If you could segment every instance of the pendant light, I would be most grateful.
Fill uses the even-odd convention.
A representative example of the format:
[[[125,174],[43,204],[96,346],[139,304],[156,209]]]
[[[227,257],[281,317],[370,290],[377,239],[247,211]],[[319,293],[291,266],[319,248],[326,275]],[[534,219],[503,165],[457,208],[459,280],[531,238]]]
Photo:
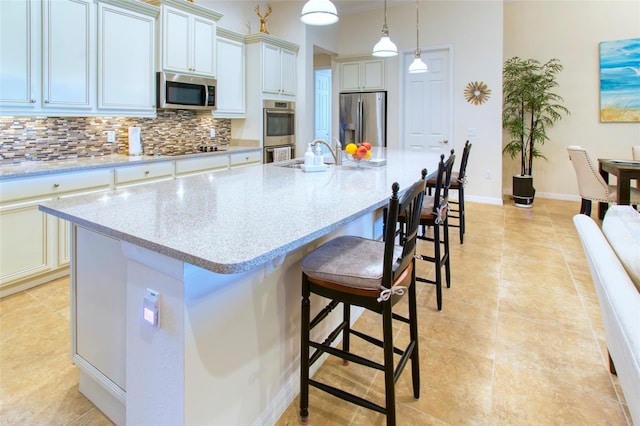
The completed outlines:
[[[390,40],[387,23],[386,0],[384,2],[384,23],[382,29],[382,36],[379,42],[374,46],[372,54],[373,56],[382,57],[389,57],[396,56],[398,53],[396,45]]]
[[[301,13],[300,19],[304,24],[318,26],[330,25],[336,23],[339,19],[335,5],[329,0],[309,0],[304,6]]]
[[[421,51],[419,47],[419,20],[418,13],[419,11],[418,0],[416,0],[416,44],[415,57],[413,61],[410,65],[408,69],[408,73],[424,73],[428,71],[427,65],[422,61],[421,56]]]

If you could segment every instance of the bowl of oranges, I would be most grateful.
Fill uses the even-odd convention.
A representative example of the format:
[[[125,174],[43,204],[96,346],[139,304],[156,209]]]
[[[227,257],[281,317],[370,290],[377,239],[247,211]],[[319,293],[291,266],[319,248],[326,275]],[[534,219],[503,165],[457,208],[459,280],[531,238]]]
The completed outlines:
[[[367,142],[358,143],[350,142],[345,147],[345,152],[352,157],[355,162],[358,163],[364,160],[369,160],[371,157],[371,144]]]

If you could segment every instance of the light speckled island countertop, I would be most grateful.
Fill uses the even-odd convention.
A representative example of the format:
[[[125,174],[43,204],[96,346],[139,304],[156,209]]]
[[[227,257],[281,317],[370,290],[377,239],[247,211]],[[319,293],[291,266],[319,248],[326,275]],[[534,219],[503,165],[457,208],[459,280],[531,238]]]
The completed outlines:
[[[155,156],[149,155],[131,156],[123,154],[116,154],[91,157],[83,157],[71,159],[47,161],[28,161],[12,162],[8,160],[4,163],[0,165],[0,180],[8,180],[29,177],[42,176],[50,174],[79,171],[85,171],[93,169],[108,168],[175,160],[207,156],[225,155],[249,151],[261,150],[262,148],[258,146],[229,146],[226,150],[213,152],[166,156]]]
[[[347,160],[342,166],[331,165],[326,172],[306,173],[299,169],[283,167],[273,164],[250,166],[213,173],[125,188],[103,193],[68,198],[40,204],[40,210],[70,221],[81,226],[215,272],[228,274],[248,271],[317,239],[361,216],[382,207],[390,197],[392,183],[398,182],[402,191],[420,178],[420,171],[426,167],[430,172],[436,170],[439,153],[379,149],[373,157],[386,157],[387,165],[378,167],[368,166],[357,167]]]

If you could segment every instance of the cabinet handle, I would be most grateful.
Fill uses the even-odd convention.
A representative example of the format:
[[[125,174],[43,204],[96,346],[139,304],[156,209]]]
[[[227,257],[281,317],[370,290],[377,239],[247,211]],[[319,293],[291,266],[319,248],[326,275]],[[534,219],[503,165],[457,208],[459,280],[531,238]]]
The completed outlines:
[[[147,170],[143,173],[146,175],[147,175],[151,172],[148,170]]]
[[[47,104],[50,102],[47,100],[45,100],[44,103]]]
[[[31,103],[35,103],[36,102],[35,99],[31,99],[30,102]]]
[[[54,188],[58,188],[60,185],[58,183],[54,183],[53,187],[54,185]]]

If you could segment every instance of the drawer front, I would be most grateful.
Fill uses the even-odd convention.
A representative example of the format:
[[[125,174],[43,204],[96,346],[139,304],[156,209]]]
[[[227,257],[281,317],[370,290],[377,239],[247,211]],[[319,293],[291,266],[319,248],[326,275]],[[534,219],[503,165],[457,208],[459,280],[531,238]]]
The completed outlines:
[[[56,173],[41,177],[20,179],[4,182],[0,182],[0,195],[2,203],[10,201],[60,194],[77,191],[91,190],[105,188],[110,188],[112,181],[112,169],[101,170],[87,171],[71,173]]]
[[[140,181],[158,179],[165,177],[170,177],[173,175],[174,167],[174,162],[170,161],[166,162],[163,162],[151,164],[117,168],[115,170],[115,184],[120,185]]]
[[[239,153],[230,154],[230,163],[232,167],[237,166],[253,164],[257,164],[262,162],[262,150],[254,151]]]
[[[176,161],[176,175],[203,172],[210,170],[225,169],[229,166],[228,155],[223,155],[207,156],[199,158],[194,158],[179,160]]]

